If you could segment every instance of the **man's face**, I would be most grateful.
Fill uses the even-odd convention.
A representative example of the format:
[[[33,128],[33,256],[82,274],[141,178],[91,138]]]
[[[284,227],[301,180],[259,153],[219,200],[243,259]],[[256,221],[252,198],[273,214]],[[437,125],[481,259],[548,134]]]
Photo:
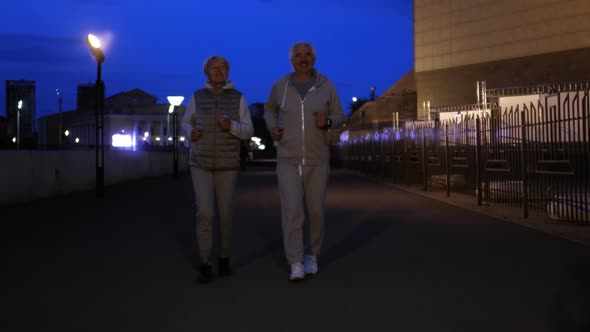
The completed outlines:
[[[213,60],[208,66],[206,71],[206,75],[208,79],[211,84],[221,84],[226,82],[228,77],[229,72],[228,68],[224,62],[220,60]]]
[[[304,73],[308,74],[311,73],[316,59],[313,58],[312,51],[310,47],[303,45],[301,45],[294,48],[294,54],[291,60],[292,65],[295,71],[300,73]]]

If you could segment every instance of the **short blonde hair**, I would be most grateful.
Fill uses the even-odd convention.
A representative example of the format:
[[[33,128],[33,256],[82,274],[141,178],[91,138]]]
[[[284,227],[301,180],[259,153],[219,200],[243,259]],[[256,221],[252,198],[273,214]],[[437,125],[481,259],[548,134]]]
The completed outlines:
[[[213,55],[205,60],[203,63],[203,70],[205,74],[207,74],[207,70],[211,63],[215,61],[220,61],[226,66],[228,70],[230,66],[228,61],[224,57],[217,55]]]

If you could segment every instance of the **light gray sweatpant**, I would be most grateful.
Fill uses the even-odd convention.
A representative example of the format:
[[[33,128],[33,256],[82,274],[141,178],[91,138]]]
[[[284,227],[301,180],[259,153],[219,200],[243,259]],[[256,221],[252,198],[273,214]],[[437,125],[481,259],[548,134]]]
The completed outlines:
[[[329,165],[316,165],[312,166],[294,165],[279,161],[277,161],[277,173],[281,202],[283,241],[286,258],[289,264],[303,261],[304,253],[319,256],[324,235],[324,229],[325,215],[324,210],[326,191],[329,175]]]
[[[211,171],[191,166],[191,175],[195,195],[196,211],[196,231],[200,257],[211,257],[213,242],[213,222],[216,215],[219,215],[219,220],[220,250],[219,257],[229,257],[233,215],[234,209],[234,197],[238,174],[238,170]],[[214,209],[217,205],[217,211]]]

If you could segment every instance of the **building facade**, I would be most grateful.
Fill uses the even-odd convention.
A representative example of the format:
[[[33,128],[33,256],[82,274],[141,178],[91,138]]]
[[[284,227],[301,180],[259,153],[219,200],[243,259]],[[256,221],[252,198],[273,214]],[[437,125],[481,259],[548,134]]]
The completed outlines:
[[[392,86],[374,100],[365,102],[361,107],[350,114],[347,119],[347,125],[349,129],[360,128],[376,128],[393,127],[399,124],[416,120],[417,108],[417,101],[416,84],[414,76],[414,71],[413,69],[408,72]]]
[[[487,89],[552,83],[584,81],[590,78],[590,7],[587,0],[437,0],[414,0],[414,17],[415,69],[418,105],[429,101],[431,105],[477,104],[477,81],[485,81]],[[424,108],[418,107],[417,118],[424,119],[428,116]]]
[[[104,99],[104,144],[108,147],[114,147],[138,149],[148,149],[172,145],[174,134],[173,130],[175,113],[176,113],[177,135],[181,145],[188,144],[180,126],[180,122],[185,111],[185,106],[174,107],[174,113],[170,113],[170,104],[158,104],[156,97],[138,89],[116,94]],[[94,99],[92,89],[84,86],[78,89],[79,94],[77,104],[83,108],[41,117],[39,121],[39,144],[47,149],[59,148],[59,140],[61,135],[61,147],[83,147],[94,146],[96,142],[96,114],[92,104]]]

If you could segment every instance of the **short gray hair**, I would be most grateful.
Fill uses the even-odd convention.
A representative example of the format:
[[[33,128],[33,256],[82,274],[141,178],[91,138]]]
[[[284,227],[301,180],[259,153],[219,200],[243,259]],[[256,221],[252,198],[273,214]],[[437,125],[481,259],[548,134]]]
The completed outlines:
[[[289,50],[289,60],[292,60],[295,55],[294,53],[296,47],[303,46],[309,47],[311,50],[312,56],[314,59],[315,61],[316,57],[316,51],[314,47],[309,43],[304,41],[299,41],[301,42],[297,42],[292,45]]]
[[[213,55],[205,60],[203,63],[203,70],[205,74],[207,74],[207,70],[211,63],[215,61],[220,61],[226,66],[228,70],[230,66],[228,61],[224,57],[217,55]]]

